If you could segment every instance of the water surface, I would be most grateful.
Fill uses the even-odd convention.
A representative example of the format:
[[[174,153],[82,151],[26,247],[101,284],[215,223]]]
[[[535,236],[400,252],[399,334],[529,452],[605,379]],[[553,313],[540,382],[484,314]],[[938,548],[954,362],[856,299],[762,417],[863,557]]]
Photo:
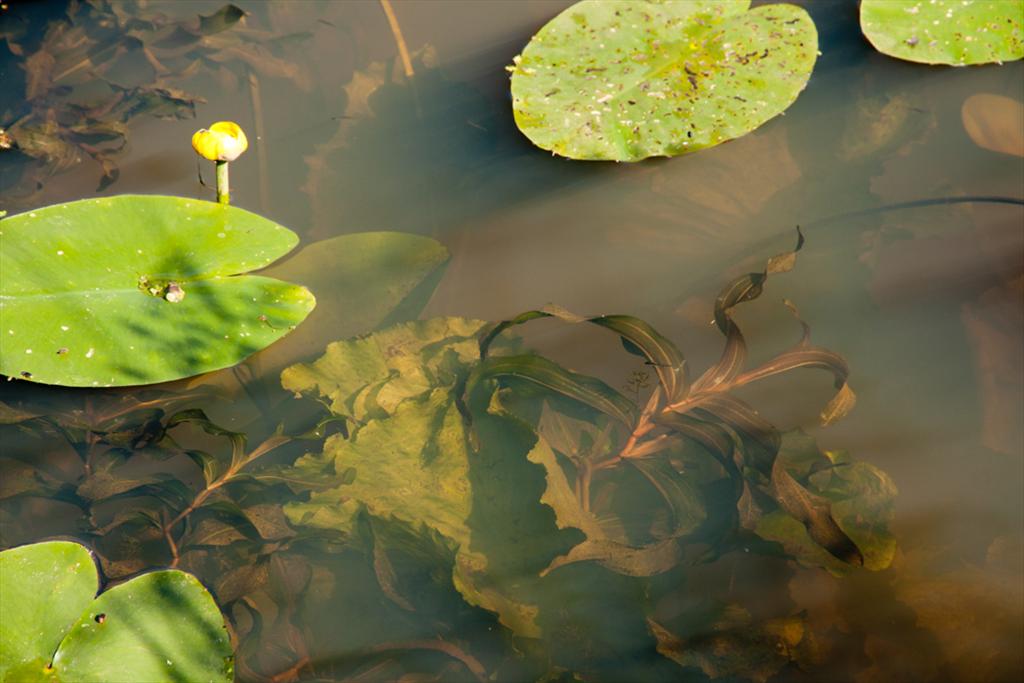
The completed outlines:
[[[799,224],[808,238],[794,272],[771,279],[764,297],[737,313],[756,360],[797,341],[799,329],[780,301],[793,300],[813,330],[813,340],[847,358],[859,404],[847,418],[824,430],[817,426],[817,411],[832,389],[826,377],[802,372],[767,382],[743,395],[780,429],[805,428],[827,449],[845,450],[889,473],[899,490],[894,527],[900,548],[890,570],[857,570],[843,579],[778,558],[747,561],[740,549],[710,563],[639,582],[584,564],[551,573],[546,590],[554,603],[541,642],[515,641],[487,611],[471,608],[426,569],[401,567],[424,592],[412,612],[386,594],[365,554],[343,553],[319,564],[303,587],[314,603],[285,625],[265,616],[265,633],[240,651],[239,679],[247,680],[473,680],[473,669],[436,643],[468,653],[496,680],[651,680],[705,680],[709,669],[682,669],[659,655],[642,617],[648,608],[701,636],[709,603],[740,603],[761,622],[802,613],[816,633],[829,633],[828,655],[773,669],[720,669],[723,680],[1010,681],[1022,673],[1022,507],[1024,211],[1018,203],[955,201],[957,197],[1024,197],[1023,159],[981,148],[965,132],[961,110],[970,96],[988,92],[1024,102],[1024,65],[936,68],[898,62],[875,53],[859,34],[854,1],[804,2],[818,26],[822,55],[806,90],[788,112],[747,136],[691,156],[632,165],[570,162],[533,148],[513,125],[505,66],[540,26],[568,2],[395,2],[406,44],[419,58],[411,85],[402,75],[393,35],[377,2],[241,3],[249,27],[310,34],[279,54],[294,70],[276,77],[231,64],[218,71],[204,67],[178,86],[204,98],[194,119],[134,118],[117,181],[97,193],[98,167],[86,159],[51,177],[28,199],[9,192],[22,167],[5,165],[3,207],[13,211],[95,195],[141,192],[212,198],[199,183],[189,136],[200,125],[231,118],[250,130],[251,152],[233,165],[234,204],[264,213],[301,234],[304,243],[367,230],[392,230],[434,237],[452,256],[418,314],[499,320],[552,302],[584,314],[623,313],[641,317],[679,345],[697,370],[716,360],[722,338],[710,322],[714,296],[725,283],[792,245]],[[155,540],[93,537],[83,510],[58,499],[21,495],[0,502],[0,543],[5,547],[58,536],[132,546],[121,556],[151,558]],[[581,327],[541,323],[523,332],[526,345],[620,388],[644,365],[611,339]],[[230,401],[198,401],[217,423],[255,435],[269,432],[276,420],[311,421],[323,411],[315,402],[288,404],[288,415],[264,415],[249,393]],[[58,435],[3,428],[5,468],[44,461],[53,476],[73,476],[68,447]],[[101,405],[110,394],[41,388],[14,381],[2,386],[2,401],[31,400],[61,410]],[[398,79],[361,110],[349,85],[380,63]],[[184,18],[218,9],[217,2],[154,2],[148,7]],[[45,8],[16,6],[38,31],[65,9],[59,2]],[[20,59],[3,51],[0,66],[3,82],[20,83]],[[279,373],[269,372],[247,382],[279,398]],[[228,613],[245,630],[244,607]]]

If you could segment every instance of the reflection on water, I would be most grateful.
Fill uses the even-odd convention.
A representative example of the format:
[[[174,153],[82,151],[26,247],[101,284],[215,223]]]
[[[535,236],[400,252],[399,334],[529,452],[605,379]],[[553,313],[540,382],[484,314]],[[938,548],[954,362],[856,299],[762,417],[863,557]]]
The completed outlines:
[[[520,519],[508,491],[539,501],[545,482],[512,431],[469,478],[489,501],[469,518],[474,540],[496,569],[487,588],[532,598],[541,639],[513,638],[490,595],[470,599],[451,577],[459,549],[433,531],[367,515],[342,533],[296,531],[280,506],[296,497],[294,481],[233,479],[222,505],[185,523],[124,513],[131,499],[182,511],[208,484],[193,463],[231,457],[232,442],[198,417],[169,428],[177,446],[161,440],[169,417],[181,408],[202,409],[215,423],[249,437],[244,452],[272,469],[345,440],[336,422],[310,440],[259,451],[282,421],[291,435],[313,428],[328,412],[314,400],[293,401],[280,387],[277,358],[248,364],[236,375],[228,373],[151,392],[88,393],[4,382],[0,399],[55,419],[3,426],[0,542],[4,547],[55,536],[74,536],[96,547],[111,581],[176,561],[163,534],[190,535],[197,548],[182,564],[209,584],[241,635],[238,672],[242,680],[574,680],[706,680],[1005,681],[1021,673],[1024,372],[1024,216],[1020,205],[970,200],[892,208],[919,199],[1023,196],[1023,159],[978,136],[1005,140],[1018,126],[991,101],[982,114],[964,104],[983,95],[1024,101],[1023,65],[953,69],[903,64],[874,53],[859,35],[854,1],[805,3],[819,27],[822,55],[809,85],[790,111],[748,136],[692,156],[630,165],[570,163],[532,148],[513,126],[504,67],[539,26],[567,2],[394,2],[417,76],[408,84],[385,17],[376,2],[240,3],[252,41],[293,36],[252,59],[243,44],[219,62],[207,57],[175,86],[207,101],[196,105],[198,121],[127,117],[128,150],[114,157],[121,175],[98,193],[145,192],[204,197],[188,140],[197,126],[232,118],[249,130],[254,152],[233,165],[234,202],[265,213],[301,234],[305,243],[375,229],[435,237],[452,255],[444,271],[410,256],[410,282],[366,295],[380,313],[344,316],[346,302],[319,297],[333,332],[295,361],[316,359],[326,342],[418,316],[501,319],[554,302],[581,314],[636,314],[680,345],[695,369],[717,361],[722,337],[710,323],[718,288],[791,245],[794,225],[806,226],[807,242],[794,273],[772,277],[762,298],[736,311],[756,365],[797,341],[800,330],[779,300],[793,300],[814,331],[814,343],[844,355],[859,402],[849,417],[824,430],[815,425],[832,386],[811,373],[769,379],[741,395],[782,431],[805,427],[825,450],[845,451],[889,474],[897,487],[894,531],[900,545],[891,568],[841,576],[742,548],[649,578],[624,577],[594,563],[578,562],[537,578],[548,562],[580,541],[574,530],[557,531],[545,506]],[[522,331],[525,346],[643,398],[643,361],[585,326],[539,323]],[[83,161],[46,180],[28,203],[9,192],[29,162],[1,158],[2,208],[14,210],[93,195],[103,169]],[[9,9],[35,31],[18,39],[29,54],[64,7]],[[216,1],[146,5],[180,22],[218,10]],[[0,64],[3,82],[22,83],[21,59],[5,51]],[[0,100],[1,126],[10,127],[19,105],[9,93]],[[648,501],[625,498],[641,523],[651,524]],[[136,61],[119,65],[118,78],[148,78]],[[395,267],[382,262],[373,273],[394,276]]]

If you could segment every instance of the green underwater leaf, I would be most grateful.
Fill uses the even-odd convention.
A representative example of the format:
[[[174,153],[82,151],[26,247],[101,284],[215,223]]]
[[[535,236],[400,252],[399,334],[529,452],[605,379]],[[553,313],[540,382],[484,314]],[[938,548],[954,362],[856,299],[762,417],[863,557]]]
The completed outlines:
[[[4,248],[0,258],[0,307],[4,342],[0,348],[0,373],[37,382],[70,386],[123,386],[163,382],[230,366],[285,335],[313,309],[316,301],[305,287],[245,273],[266,266],[295,247],[296,234],[264,218],[235,207],[191,199],[162,196],[125,195],[56,205],[2,219],[0,227]]]
[[[452,583],[469,603],[497,613],[502,623],[521,636],[537,637],[536,608],[514,600],[490,585],[487,575],[488,558],[470,548],[471,529],[468,521],[473,505],[469,452],[464,418],[455,402],[453,388],[479,356],[478,336],[484,327],[484,322],[459,318],[439,318],[396,325],[373,334],[331,344],[324,356],[312,363],[293,366],[282,372],[282,384],[288,390],[315,395],[330,402],[332,413],[353,419],[357,426],[347,439],[341,433],[327,438],[322,453],[304,455],[275,479],[310,493],[308,501],[287,504],[284,511],[293,525],[355,533],[360,514],[398,523],[414,531],[425,529],[441,538],[453,554]]]
[[[787,109],[805,87],[816,60],[818,46],[815,26],[804,9],[786,4],[764,5],[748,12],[749,0],[584,0],[567,8],[539,31],[511,66],[514,116],[518,127],[536,146],[573,159],[635,161],[653,156],[672,156],[703,149],[748,133]]]
[[[656,542],[638,547],[613,537],[593,512],[584,509],[579,496],[568,479],[552,448],[543,436],[539,436],[536,445],[527,455],[528,460],[543,467],[546,474],[546,487],[540,502],[550,507],[555,514],[556,524],[560,529],[577,528],[587,537],[567,553],[556,558],[541,572],[542,577],[560,567],[579,562],[593,561],[612,571],[631,576],[651,576],[665,572],[677,565],[682,559],[681,549],[676,539],[692,531],[704,517],[704,512],[691,485],[674,473],[666,473],[658,462],[639,460],[635,463],[669,505],[676,519],[671,534]],[[555,419],[553,410],[544,413],[549,424]],[[577,441],[582,433],[576,433]]]
[[[83,683],[111,681],[196,681],[213,682],[233,680],[233,658],[229,637],[221,613],[206,589],[192,575],[175,570],[146,573],[94,597],[98,584],[98,574],[91,555],[82,545],[66,542],[46,542],[0,552],[0,681],[71,681]]]
[[[390,415],[404,400],[422,395],[437,386],[455,384],[454,369],[479,356],[477,336],[484,326],[483,321],[458,318],[437,318],[428,320],[403,323],[369,335],[332,343],[321,358],[311,363],[291,366],[282,373],[282,385],[286,390],[301,394],[314,394],[328,401],[333,413],[360,421]]]
[[[355,515],[363,509],[376,517],[393,518],[417,526],[423,522],[459,545],[468,545],[469,531],[465,521],[470,509],[467,453],[462,440],[461,418],[444,389],[435,389],[425,396],[404,402],[390,418],[369,421],[350,440],[335,434],[325,442],[323,456],[304,456],[295,463],[300,473],[322,458],[334,460],[333,472],[341,473],[352,467],[355,471],[354,479],[333,489],[313,493],[308,502],[287,504],[285,510],[292,523],[352,531]]]
[[[280,371],[287,365],[322,352],[328,343],[374,329],[389,319],[414,319],[425,302],[449,258],[448,250],[437,241],[420,235],[387,231],[377,231],[342,235],[312,243],[262,272],[264,276],[287,281],[300,281],[316,296],[317,306],[305,323],[283,340],[250,358],[246,363],[254,365],[254,375]]]
[[[634,405],[622,394],[599,379],[575,373],[543,357],[532,354],[510,356],[490,356],[482,362],[477,374],[478,379],[499,377],[525,380],[578,401],[618,420],[626,425],[631,425],[635,419],[636,410]]]
[[[922,63],[960,66],[1012,61],[1024,58],[1024,0],[862,0],[860,8],[860,23],[864,35],[879,52],[903,60]]]
[[[504,624],[521,635],[534,637],[539,633],[531,615],[536,611],[488,588],[485,576],[488,563],[486,557],[470,550],[471,530],[467,522],[472,508],[470,461],[462,418],[451,397],[450,388],[434,388],[426,394],[400,403],[391,417],[371,420],[348,440],[338,434],[327,439],[322,455],[304,455],[284,477],[288,480],[335,482],[333,487],[313,492],[307,502],[287,504],[285,511],[292,524],[354,533],[358,517],[364,511],[374,517],[401,522],[414,530],[425,528],[440,535],[454,552],[453,583],[468,602],[497,612]],[[350,481],[335,474],[355,471]]]
[[[898,492],[896,485],[888,474],[870,463],[854,460],[844,451],[822,451],[832,463],[812,474],[810,480],[824,498],[831,500],[831,511],[838,524],[861,550],[865,568],[879,570],[889,567],[894,559],[897,547],[896,539],[889,527],[895,515],[895,498]]]
[[[781,448],[774,465],[772,495],[781,507],[758,518],[754,524],[754,532],[764,539],[780,543],[786,552],[804,564],[823,567],[836,574],[847,573],[852,563],[872,570],[889,568],[896,554],[896,540],[890,529],[894,514],[894,504],[897,488],[889,476],[871,464],[851,459],[846,453],[821,450],[810,436],[798,431],[783,435]]]
[[[799,615],[755,621],[747,609],[739,605],[732,604],[721,607],[716,619],[701,632],[686,639],[680,638],[652,619],[648,619],[648,626],[657,643],[657,652],[683,667],[698,669],[712,679],[741,679],[765,683],[790,662],[799,658],[798,649],[804,639],[806,629],[803,616]]]

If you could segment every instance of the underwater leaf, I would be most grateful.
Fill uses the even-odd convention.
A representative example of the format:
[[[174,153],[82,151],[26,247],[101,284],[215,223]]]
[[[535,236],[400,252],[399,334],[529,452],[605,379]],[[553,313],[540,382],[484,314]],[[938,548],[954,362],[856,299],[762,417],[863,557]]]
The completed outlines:
[[[239,463],[245,455],[247,439],[245,434],[226,429],[211,421],[202,409],[186,409],[175,413],[167,420],[166,428],[170,429],[182,424],[195,424],[208,434],[226,438],[231,443],[231,465]],[[207,454],[200,452],[189,452],[188,454],[204,471],[204,475],[216,478],[217,463],[212,460]]]
[[[664,485],[666,500],[674,512],[678,511],[681,524],[668,540],[637,547],[621,541],[624,535],[614,528],[618,522],[600,519],[583,506],[583,497],[589,494],[582,491],[578,493],[570,482],[549,443],[539,434],[535,445],[527,454],[527,460],[544,467],[546,487],[539,501],[553,509],[558,529],[575,528],[586,534],[586,539],[572,548],[569,552],[554,559],[541,572],[541,577],[562,566],[582,561],[594,561],[612,571],[631,576],[651,576],[672,569],[682,558],[682,552],[675,539],[692,529],[692,520],[687,509],[692,499],[684,503],[686,483],[677,488],[672,481]],[[492,404],[494,413],[508,415],[500,397],[495,395],[496,406]],[[575,435],[579,441],[588,435],[589,430],[583,430]]]
[[[254,366],[254,375],[280,371],[285,366],[320,352],[332,341],[368,332],[389,319],[413,319],[418,315],[449,258],[448,250],[436,240],[413,234],[382,231],[342,235],[313,243],[264,271],[262,275],[286,281],[302,282],[316,298],[318,306],[310,315],[307,322],[283,340],[248,359],[245,364]]]
[[[536,637],[538,630],[532,619],[536,609],[519,603],[488,587],[486,556],[471,551],[468,519],[473,505],[469,472],[470,464],[463,421],[448,388],[435,388],[397,404],[391,416],[367,422],[349,440],[337,435],[327,438],[322,456],[307,455],[299,459],[291,470],[286,470],[283,478],[308,476],[309,469],[323,471],[332,464],[337,473],[354,470],[354,478],[333,488],[312,492],[308,502],[288,503],[284,510],[291,524],[353,533],[358,515],[364,511],[377,518],[398,521],[414,529],[427,528],[442,536],[455,553],[452,582],[469,603],[497,612],[503,624],[521,635]],[[407,325],[398,325],[393,331],[411,330]],[[411,343],[419,337],[405,336]],[[387,336],[389,329],[377,334]]]
[[[813,439],[799,430],[784,435],[772,475],[773,496],[782,507],[755,520],[755,532],[764,539],[780,542],[787,552],[804,564],[821,566],[839,575],[850,568],[844,562],[875,570],[885,569],[893,562],[897,543],[890,529],[894,514],[894,503],[897,489],[890,477],[869,463],[853,460],[846,453],[820,450]]]
[[[22,495],[27,495],[49,497],[57,493],[63,483],[34,466],[19,460],[3,459],[0,462],[0,470],[3,474],[0,478],[0,500]]]
[[[794,559],[802,565],[823,568],[836,576],[842,576],[850,572],[851,566],[837,558],[812,539],[805,525],[781,509],[775,509],[756,518],[753,530],[756,535],[763,539],[777,543],[781,546],[784,556]]]
[[[499,588],[493,586],[487,572],[488,566],[487,558],[479,553],[460,550],[455,559],[455,567],[453,571],[453,584],[467,602],[498,614],[500,622],[517,636],[527,638],[541,638],[541,629],[536,620],[539,613],[539,606],[521,602],[511,597]]]
[[[560,567],[581,561],[595,561],[612,571],[629,576],[643,577],[654,576],[670,570],[682,561],[683,555],[680,545],[673,537],[650,545],[638,548],[608,539],[588,539],[575,546],[566,554],[554,559],[541,575],[543,576]]]
[[[961,116],[965,130],[972,141],[983,149],[1024,158],[1024,103],[1006,96],[989,93],[976,93],[967,98],[961,108]]]
[[[626,349],[647,359],[648,363],[656,369],[665,395],[673,397],[685,392],[688,387],[685,361],[682,354],[675,345],[645,322],[633,316],[613,315],[590,317],[579,316],[558,306],[550,305],[539,310],[527,311],[513,318],[502,321],[492,326],[481,340],[481,355],[486,356],[494,339],[508,328],[541,318],[554,317],[569,323],[587,322],[603,327],[619,334]]]
[[[204,480],[208,485],[221,476],[226,468],[222,464],[220,458],[207,452],[195,449],[189,449],[185,453],[196,465],[202,469]]]
[[[74,386],[123,386],[161,382],[230,366],[288,333],[316,304],[311,294],[302,287],[245,272],[263,267],[293,248],[298,238],[290,230],[236,207],[175,197],[126,195],[57,205],[2,219],[0,226],[4,247],[0,260],[0,304],[2,308],[4,343],[0,352],[0,373],[37,382]]]
[[[822,410],[819,416],[822,425],[827,426],[840,419],[850,412],[855,404],[857,398],[849,385],[844,383],[839,390]]]
[[[756,410],[741,400],[731,395],[723,393],[715,393],[701,399],[695,406],[695,411],[704,419],[712,420],[748,439],[750,444],[754,444],[763,452],[756,454],[767,459],[767,467],[758,467],[767,474],[770,470],[772,461],[779,448],[779,434],[777,429],[758,414]],[[750,459],[751,454],[747,453],[746,464],[757,467],[760,463]]]
[[[738,605],[728,605],[721,609],[717,618],[707,629],[686,639],[680,638],[659,623],[648,618],[648,625],[657,642],[657,651],[681,666],[697,668],[712,679],[724,678],[729,679],[741,678],[763,683],[770,679],[788,663],[796,658],[796,649],[805,638],[805,620],[799,615],[755,622],[748,611]]]
[[[355,473],[354,468],[349,468],[340,473],[336,472],[334,458],[323,454],[308,454],[298,459],[290,468],[283,469],[275,468],[240,476],[240,480],[250,477],[256,481],[273,484],[282,483],[288,486],[296,493],[334,488],[340,483],[348,483]],[[312,508],[307,514],[312,515]]]
[[[301,394],[313,394],[329,401],[332,413],[360,421],[390,415],[405,400],[424,395],[437,385],[453,385],[458,369],[478,356],[477,335],[483,327],[484,322],[459,318],[436,318],[400,324],[370,335],[332,343],[321,358],[309,364],[299,364],[285,369],[281,376],[284,389]]]
[[[335,471],[355,470],[355,479],[332,490],[312,493],[308,502],[289,503],[284,509],[291,523],[352,531],[355,514],[364,508],[376,517],[397,519],[416,526],[423,522],[459,545],[468,545],[469,531],[466,522],[470,507],[467,454],[462,440],[462,421],[446,390],[436,389],[423,396],[401,403],[390,418],[371,421],[349,439],[336,435],[328,438],[324,445],[324,458],[333,458]],[[445,444],[431,456],[426,452],[435,439]],[[296,468],[302,469],[310,455],[296,461]]]
[[[772,470],[772,485],[774,497],[788,514],[803,524],[811,538],[820,546],[839,559],[850,564],[860,565],[864,563],[863,555],[849,536],[840,528],[832,514],[830,502],[808,490],[793,478],[786,469],[782,458],[777,458]]]
[[[865,567],[872,570],[880,570],[889,567],[894,559],[897,547],[896,539],[889,527],[895,515],[894,503],[898,490],[890,476],[870,463],[852,460],[846,452],[822,451],[832,464],[810,475],[810,481],[822,496],[832,501],[831,506],[832,515],[861,551]]]
[[[746,134],[787,109],[806,85],[817,57],[817,32],[805,10],[788,4],[767,5],[748,11],[749,0],[665,0],[584,0],[567,8],[540,30],[513,63],[511,87],[515,120],[521,131],[537,146],[568,158],[634,161],[653,156],[671,156],[703,149]]]
[[[4,425],[15,424],[28,421],[40,417],[42,413],[26,410],[0,401],[0,425]]]
[[[879,52],[899,59],[929,64],[964,65],[1007,62],[1024,58],[1024,0],[906,0],[862,0],[860,8],[860,24],[864,35]]]
[[[245,16],[245,12],[234,4],[226,4],[215,12],[207,16],[199,15],[199,32],[204,35],[211,35],[228,29]]]
[[[571,460],[592,459],[605,456],[614,443],[615,433],[615,424],[606,416],[599,417],[595,422],[571,417],[553,408],[549,402],[545,401],[542,407],[537,429],[538,434],[551,449],[559,452]]]
[[[149,484],[156,484],[160,482],[160,478],[154,475],[129,478],[122,474],[106,472],[96,472],[83,479],[76,490],[77,495],[92,501],[100,501],[113,496],[131,491]]]
[[[674,344],[645,322],[633,316],[619,315],[609,315],[589,319],[590,322],[621,334],[624,342],[628,341],[640,352],[655,369],[660,381],[666,398],[671,401],[689,389],[686,373],[686,364],[682,354]]]
[[[177,570],[150,572],[114,587],[94,599],[99,579],[93,559],[85,547],[69,542],[44,542],[0,552],[0,665],[0,681],[159,681],[172,680],[233,681],[233,658],[228,633],[217,605],[195,577]]]
[[[242,510],[246,518],[253,526],[264,540],[278,540],[294,536],[296,533],[288,523],[287,518],[281,506],[275,503],[262,503],[246,507]]]
[[[915,107],[914,99],[907,94],[879,94],[858,96],[855,106],[848,109],[846,116],[847,122],[839,143],[837,154],[839,160],[846,163],[863,161],[887,153],[895,153],[910,141],[921,141],[934,130],[936,123],[934,115]]]
[[[555,513],[556,523],[559,528],[577,528],[589,538],[602,538],[604,533],[595,517],[582,509],[579,498],[567,479],[564,471],[547,441],[541,436],[526,457],[529,461],[543,466],[546,472],[546,488],[539,502],[551,507]]]
[[[770,274],[789,272],[795,265],[796,255],[804,245],[804,237],[798,226],[797,244],[792,250],[775,255],[769,259],[763,271],[746,274],[737,278],[723,288],[716,298],[714,309],[714,320],[717,327],[726,337],[726,345],[718,362],[706,371],[694,384],[692,388],[693,393],[714,389],[735,379],[740,372],[746,360],[747,350],[745,341],[741,331],[734,321],[732,315],[733,310],[737,305],[757,299],[763,293],[764,283]]]
[[[491,356],[482,361],[477,372],[480,379],[491,377],[513,377],[529,381],[578,401],[618,420],[630,427],[636,419],[636,406],[619,392],[598,379],[572,372],[541,356],[524,354],[515,356]]]
[[[835,352],[810,344],[810,327],[800,317],[799,312],[791,301],[784,302],[797,319],[803,330],[803,336],[798,345],[736,378],[737,386],[799,368],[810,368],[823,369],[832,373],[837,392],[820,412],[821,423],[826,426],[845,416],[856,404],[856,395],[847,383],[849,368],[845,359]]]
[[[236,525],[219,519],[215,517],[207,517],[200,520],[195,524],[195,528],[178,544],[182,547],[219,546],[226,546],[238,541],[246,540],[247,536],[241,532]]]
[[[629,463],[638,470],[665,501],[672,513],[671,531],[667,536],[671,538],[678,538],[694,532],[705,520],[707,516],[705,508],[700,492],[691,480],[689,473],[677,471],[666,458],[630,458]]]

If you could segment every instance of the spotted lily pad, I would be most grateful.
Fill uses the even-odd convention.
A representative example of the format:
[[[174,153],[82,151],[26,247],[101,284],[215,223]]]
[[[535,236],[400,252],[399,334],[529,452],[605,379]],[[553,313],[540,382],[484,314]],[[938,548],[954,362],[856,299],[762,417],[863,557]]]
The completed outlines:
[[[0,683],[75,681],[79,683],[110,681],[179,681],[228,682],[233,680],[233,658],[229,638],[221,613],[206,589],[192,575],[175,570],[146,573],[96,596],[98,574],[91,554],[79,544],[60,541],[23,546],[0,553]]]
[[[865,36],[879,52],[903,60],[930,64],[965,65],[1011,61],[1024,58],[1024,0],[862,0],[860,12],[861,27]]]
[[[511,68],[514,116],[518,127],[536,146],[573,159],[634,161],[653,156],[672,156],[703,149],[746,134],[787,109],[805,87],[817,58],[816,26],[804,9],[786,4],[765,5],[748,11],[749,0],[583,0],[565,10],[538,31]]]
[[[244,274],[267,265],[291,250],[299,240],[292,231],[240,208],[180,197],[124,195],[56,205],[2,219],[0,230],[3,246],[0,262],[0,374],[43,383],[71,386],[117,386],[156,383],[231,366],[284,336],[314,308],[315,298],[303,287],[265,277]]]

